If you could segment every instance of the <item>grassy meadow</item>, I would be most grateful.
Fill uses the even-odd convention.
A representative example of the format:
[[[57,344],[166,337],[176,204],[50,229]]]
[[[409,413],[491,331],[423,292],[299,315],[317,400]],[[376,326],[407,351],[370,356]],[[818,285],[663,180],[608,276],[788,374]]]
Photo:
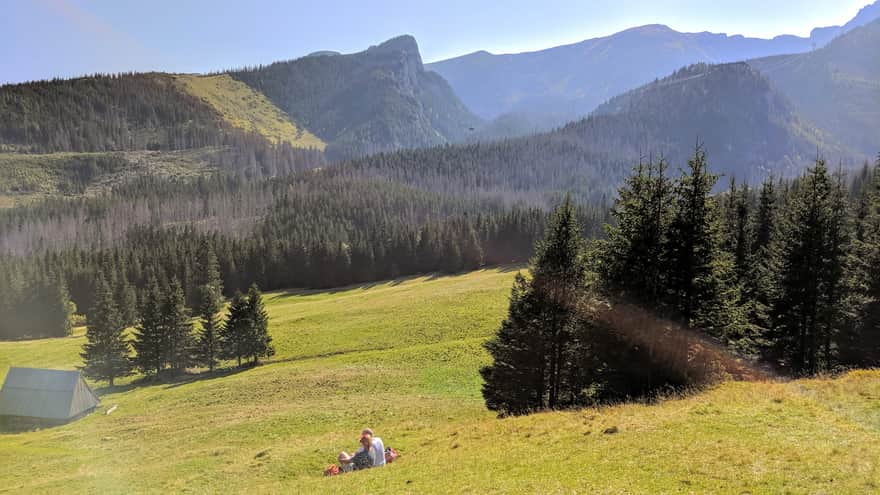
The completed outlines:
[[[234,126],[259,134],[276,143],[286,142],[295,147],[325,149],[325,143],[304,128],[296,124],[261,93],[255,91],[245,84],[232,78],[227,73],[208,76],[194,75],[179,75],[175,77],[185,91],[205,101],[221,114],[225,120]]]
[[[98,412],[67,426],[26,433],[0,433],[0,493],[125,493],[148,492],[199,493],[739,493],[870,493],[880,491],[880,371],[856,371],[838,378],[771,382],[726,382],[699,394],[647,404],[628,404],[497,420],[482,404],[478,368],[488,360],[481,346],[504,318],[513,270],[490,269],[457,276],[412,278],[330,291],[294,291],[265,294],[277,355],[265,365],[238,372],[225,371],[184,382],[135,385],[125,382],[114,390],[99,389],[103,400]],[[82,329],[70,338],[0,343],[0,376],[12,365],[70,368],[77,364]],[[360,429],[369,425],[403,456],[385,468],[326,478],[321,473],[340,450],[354,450]],[[116,404],[119,408],[109,416],[104,411]]]

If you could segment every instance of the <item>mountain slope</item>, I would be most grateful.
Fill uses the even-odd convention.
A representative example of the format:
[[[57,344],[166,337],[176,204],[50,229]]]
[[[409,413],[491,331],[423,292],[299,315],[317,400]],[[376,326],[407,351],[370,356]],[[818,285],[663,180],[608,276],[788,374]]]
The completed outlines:
[[[68,151],[87,152],[152,149],[180,149],[218,145],[231,130],[219,114],[201,100],[181,91],[171,75],[159,73],[88,77],[66,80],[55,80],[0,86],[0,151],[54,152]]]
[[[822,47],[836,37],[844,34],[856,28],[872,22],[880,17],[880,1],[876,1],[860,9],[855,17],[842,26],[832,26],[812,29],[810,36],[815,48]]]
[[[337,169],[344,174],[351,168],[358,173],[380,176],[435,191],[475,191],[510,199],[552,203],[558,200],[560,191],[572,193],[576,198],[591,201],[608,200],[641,157],[665,155],[673,171],[686,164],[698,139],[702,142],[712,171],[755,183],[768,175],[787,176],[796,174],[815,159],[817,150],[826,158],[851,166],[859,164],[831,138],[798,116],[784,96],[780,95],[765,78],[744,63],[688,66],[668,77],[613,99],[586,118],[550,132],[520,138],[401,152],[361,158],[350,162]]]
[[[783,175],[795,174],[819,152],[828,159],[843,160],[850,166],[856,165],[851,156],[832,138],[798,115],[789,101],[755,70],[745,63],[716,65],[700,64],[684,68],[665,78],[614,98],[596,109],[594,116],[615,115],[622,134],[636,122],[636,137],[640,138],[646,150],[660,151],[675,161],[683,161],[698,138],[709,149],[710,159],[726,173],[751,181],[758,180],[766,174]]]
[[[179,75],[174,78],[188,94],[200,98],[221,114],[226,122],[245,131],[258,133],[275,143],[285,142],[295,147],[324,149],[325,145],[322,141],[304,128],[300,127],[276,107],[265,96],[225,74],[207,76],[189,75]]]
[[[0,151],[49,152],[90,152],[144,150],[178,150],[221,145],[247,134],[259,135],[272,143],[285,143],[294,147],[324,149],[333,157],[348,157],[398,149],[438,145],[463,140],[480,121],[463,105],[443,78],[424,69],[415,39],[404,35],[355,54],[341,55],[322,52],[291,61],[215,75],[168,74],[164,73],[102,75],[66,80],[41,81],[0,87]]]
[[[556,115],[558,123],[584,116],[602,102],[618,94],[668,74],[680,67],[698,62],[723,63],[786,53],[806,52],[828,40],[781,36],[769,40],[709,33],[681,33],[661,25],[649,25],[630,29],[609,36],[527,53],[496,55],[483,51],[429,64],[428,68],[437,72],[447,80],[466,104],[482,118],[492,119],[509,112],[534,113]],[[880,13],[876,3],[874,8],[865,8],[850,24],[833,32],[839,32],[876,18]],[[823,35],[827,37],[831,31],[826,30]]]
[[[231,76],[264,94],[281,109],[327,143],[332,156],[354,156],[403,148],[421,147],[442,144],[462,139],[479,121],[458,99],[443,78],[424,69],[416,41],[410,36],[401,36],[359,53],[344,55],[319,54],[257,68],[231,72]]]
[[[763,74],[794,103],[799,112],[834,135],[843,143],[869,156],[877,153],[880,148],[880,19],[837,38],[823,48],[809,53],[765,58],[749,61],[750,65]]]

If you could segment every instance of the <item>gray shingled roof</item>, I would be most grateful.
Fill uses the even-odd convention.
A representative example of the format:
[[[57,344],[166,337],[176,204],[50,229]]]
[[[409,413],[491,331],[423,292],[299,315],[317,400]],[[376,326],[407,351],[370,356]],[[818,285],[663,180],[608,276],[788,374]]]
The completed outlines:
[[[0,416],[17,416],[58,420],[64,420],[73,418],[96,407],[98,403],[98,399],[82,378],[79,372],[29,368],[10,368],[0,393]]]

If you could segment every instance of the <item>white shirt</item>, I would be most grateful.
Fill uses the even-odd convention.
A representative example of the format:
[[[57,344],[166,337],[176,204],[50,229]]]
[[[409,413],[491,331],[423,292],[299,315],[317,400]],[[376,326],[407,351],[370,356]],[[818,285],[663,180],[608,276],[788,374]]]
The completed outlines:
[[[372,461],[372,467],[384,466],[386,463],[384,454],[385,450],[383,441],[378,437],[373,437],[370,450],[368,454]],[[363,445],[353,454],[356,455],[364,451]]]

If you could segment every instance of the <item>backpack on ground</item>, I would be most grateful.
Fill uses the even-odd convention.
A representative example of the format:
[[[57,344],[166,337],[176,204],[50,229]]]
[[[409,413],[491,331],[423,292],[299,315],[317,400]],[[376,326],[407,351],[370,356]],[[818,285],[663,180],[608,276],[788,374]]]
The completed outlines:
[[[390,463],[397,459],[399,455],[397,451],[392,447],[388,446],[385,450],[384,454],[386,463]]]

